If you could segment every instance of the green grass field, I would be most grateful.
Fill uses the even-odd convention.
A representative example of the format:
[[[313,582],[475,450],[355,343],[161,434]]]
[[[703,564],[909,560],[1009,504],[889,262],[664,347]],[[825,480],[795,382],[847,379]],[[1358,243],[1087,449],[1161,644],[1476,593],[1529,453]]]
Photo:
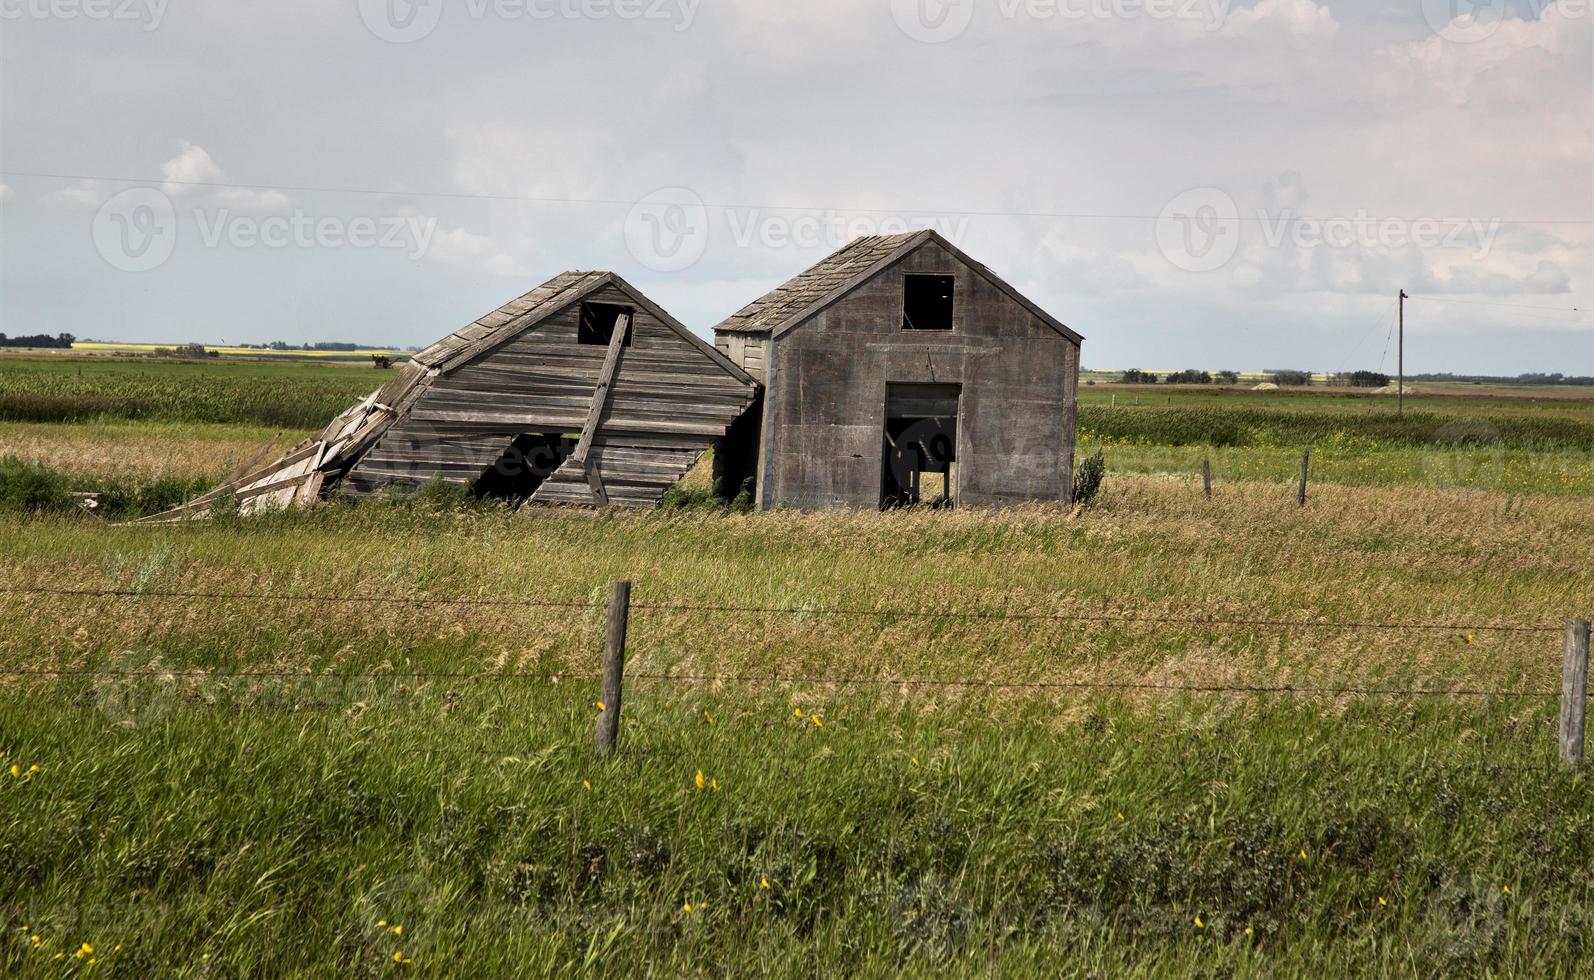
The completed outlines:
[[[1110,460],[1103,496],[1090,510],[736,515],[709,509],[519,515],[437,498],[175,527],[114,527],[39,498],[0,495],[0,576],[5,601],[0,708],[0,974],[22,976],[781,975],[1585,975],[1594,961],[1594,809],[1587,777],[1554,762],[1561,622],[1594,611],[1587,482],[1594,406],[1554,392],[1555,409],[1425,395],[1404,422],[1360,400],[1316,393],[1278,406],[1245,393],[1157,392],[1161,405],[1086,388],[1080,424]],[[0,392],[24,407],[38,390],[112,405],[50,421],[0,418],[0,482],[214,480],[276,431],[259,413],[364,395],[375,371],[165,364],[160,378],[104,374],[95,385],[0,357]],[[602,758],[592,748],[605,594],[615,578],[635,581],[620,751]],[[1287,481],[1306,447],[1319,481],[1301,510]],[[1446,481],[1433,466],[1473,475],[1472,459],[1499,460],[1497,478]],[[1192,460],[1217,463],[1218,490],[1203,500]],[[117,450],[132,445],[139,463],[126,478]]]

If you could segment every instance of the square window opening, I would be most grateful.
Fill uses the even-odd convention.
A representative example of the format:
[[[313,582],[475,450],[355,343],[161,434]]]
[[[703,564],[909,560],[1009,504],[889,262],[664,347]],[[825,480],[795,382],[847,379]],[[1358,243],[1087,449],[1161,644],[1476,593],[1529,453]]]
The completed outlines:
[[[611,342],[616,325],[622,318],[626,324],[631,324],[635,308],[616,304],[592,302],[581,302],[578,331],[578,343],[585,345],[595,345],[607,347]],[[622,340],[622,347],[630,347],[632,339],[629,328]]]
[[[953,326],[955,276],[950,275],[909,274],[904,277],[904,305],[903,328],[909,330],[951,331]]]

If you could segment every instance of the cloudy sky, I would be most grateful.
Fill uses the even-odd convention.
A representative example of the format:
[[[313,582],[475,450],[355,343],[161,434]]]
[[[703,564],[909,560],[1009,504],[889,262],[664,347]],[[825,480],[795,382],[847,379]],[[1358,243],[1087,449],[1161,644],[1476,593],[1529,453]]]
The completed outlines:
[[[0,331],[139,341],[426,343],[567,268],[615,269],[699,332],[858,234],[934,226],[1086,336],[1086,367],[1393,369],[1388,337],[1398,289],[1407,289],[1408,366],[1412,371],[1594,373],[1594,0],[1356,0],[803,0],[0,0]]]

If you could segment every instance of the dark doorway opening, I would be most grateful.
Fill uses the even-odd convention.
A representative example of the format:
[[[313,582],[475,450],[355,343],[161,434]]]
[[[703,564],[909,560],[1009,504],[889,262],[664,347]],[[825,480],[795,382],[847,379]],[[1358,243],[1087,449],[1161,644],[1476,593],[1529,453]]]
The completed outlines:
[[[881,502],[882,509],[911,506],[950,508],[955,504],[957,431],[961,386],[945,384],[888,384],[884,427]]]
[[[634,314],[634,308],[622,305],[593,302],[581,302],[578,330],[578,343],[585,345],[609,346],[617,321],[623,317],[628,324]],[[632,331],[628,330],[621,342],[622,347],[630,347],[632,339]]]
[[[561,433],[525,433],[515,438],[494,463],[486,469],[472,487],[475,497],[501,499],[517,506],[529,499],[546,479],[573,453],[579,438]]]
[[[904,277],[904,309],[903,328],[909,330],[951,331],[953,326],[955,276],[947,275],[909,274]]]

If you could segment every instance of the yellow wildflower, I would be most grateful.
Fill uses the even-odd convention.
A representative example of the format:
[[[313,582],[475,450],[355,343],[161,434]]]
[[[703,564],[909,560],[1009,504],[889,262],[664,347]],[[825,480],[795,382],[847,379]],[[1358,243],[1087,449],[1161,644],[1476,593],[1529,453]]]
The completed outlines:
[[[1471,645],[1474,641],[1475,637],[1473,633],[1468,633],[1465,637],[1465,642]]]
[[[911,764],[916,767],[921,766],[920,761],[916,755],[910,758]]]
[[[13,778],[16,778],[20,776],[21,772],[20,765],[14,764],[10,766],[9,771]]]
[[[1245,927],[1244,934],[1248,937],[1252,936],[1254,931],[1252,927]]]
[[[1379,896],[1377,900],[1380,906],[1387,906],[1387,902],[1384,896]]]
[[[1302,848],[1299,853],[1300,860],[1306,861],[1308,858],[1307,850],[1304,848]]]
[[[596,709],[599,711],[603,711],[606,710],[606,705],[601,699],[595,702]]]
[[[760,886],[761,890],[770,890],[771,886],[767,877],[761,877]]]
[[[388,924],[387,920],[383,919],[378,921],[377,926],[379,928],[387,928]]]
[[[94,952],[93,947],[85,941],[76,952],[75,957],[81,960],[88,956]]]
[[[403,932],[403,928],[401,924],[395,924],[391,930],[392,934],[402,936]]]
[[[1205,924],[1199,915],[1196,915],[1193,919],[1194,924],[1198,929],[1203,928]]]
[[[803,718],[803,711],[799,706],[794,709],[794,717],[799,718]]]
[[[588,780],[584,779],[582,782],[582,785],[585,791],[590,792],[592,789],[592,783]]]
[[[817,727],[822,727],[822,719],[817,715],[812,715],[811,718],[812,723]]]
[[[719,788],[717,781],[717,778],[710,780],[710,786],[713,791],[717,792]]]
[[[683,914],[691,914],[693,911],[693,905],[688,901],[684,902],[681,910]]]
[[[392,962],[400,964],[406,964],[411,962],[411,958],[404,955],[402,949],[398,949],[393,953]]]
[[[1125,817],[1122,811],[1118,811],[1116,814],[1116,819],[1121,822],[1125,820]]]
[[[706,782],[703,771],[700,769],[696,771],[694,781],[697,789],[701,790],[705,788]]]
[[[1508,884],[1503,887],[1503,893],[1507,895],[1511,895],[1511,890]]]
[[[704,717],[708,724],[714,724],[715,720],[713,715],[710,711],[706,710],[704,712]]]

